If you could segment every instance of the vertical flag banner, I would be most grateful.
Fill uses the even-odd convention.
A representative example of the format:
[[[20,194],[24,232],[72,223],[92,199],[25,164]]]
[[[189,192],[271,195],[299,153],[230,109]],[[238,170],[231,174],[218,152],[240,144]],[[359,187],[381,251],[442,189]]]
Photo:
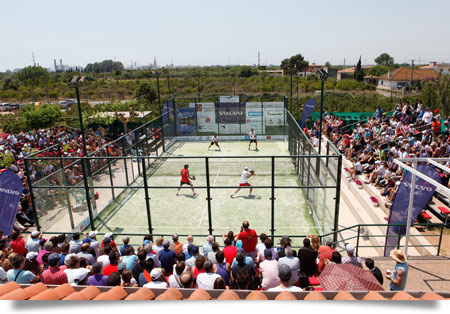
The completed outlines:
[[[177,130],[178,134],[180,134],[193,133],[197,131],[196,120],[196,113],[195,108],[178,108],[176,110],[177,126]]]
[[[301,128],[303,129],[305,126],[306,121],[312,114],[317,104],[315,99],[311,98],[309,99],[308,99],[303,109],[302,114],[300,125]]]
[[[400,184],[392,205],[389,218],[389,224],[407,224],[408,211],[412,177],[412,173],[408,172],[404,177]],[[416,184],[414,190],[414,198],[410,223],[414,222],[421,211],[432,197],[435,191],[436,187],[422,179],[416,176]],[[387,231],[385,245],[384,256],[389,256],[391,250],[396,247],[398,240],[398,236],[405,235],[406,233],[406,226],[388,226]],[[418,164],[417,171],[429,177],[439,183],[441,183],[441,179],[439,174],[433,166],[425,164]]]
[[[12,170],[8,169],[0,174],[0,229],[3,230],[5,235],[11,235],[17,211],[23,187],[22,181],[20,179]]]

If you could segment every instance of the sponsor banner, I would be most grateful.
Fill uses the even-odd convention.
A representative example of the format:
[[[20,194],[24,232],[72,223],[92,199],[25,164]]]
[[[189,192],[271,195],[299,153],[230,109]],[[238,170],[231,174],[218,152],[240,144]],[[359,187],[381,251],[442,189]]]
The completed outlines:
[[[245,122],[245,103],[217,103],[216,121],[221,124],[239,124]]]
[[[284,107],[284,103],[282,102],[265,102],[267,103],[263,103],[264,111],[265,125],[268,126],[280,126],[284,125],[285,118],[284,115],[285,110]]]
[[[412,173],[408,172],[404,177],[400,184],[392,205],[389,218],[389,224],[407,224],[409,202],[411,187]],[[419,214],[434,194],[436,187],[422,179],[416,176],[416,182],[414,190],[414,195],[411,219],[410,224],[414,222]],[[398,242],[398,235],[404,235],[406,232],[406,226],[389,226],[387,230],[386,238],[384,256],[389,256],[391,250],[395,248]],[[441,179],[439,174],[433,166],[422,164],[417,165],[417,171],[421,172],[441,184]]]
[[[196,126],[196,115],[195,108],[180,108],[176,110],[177,126],[177,130],[178,134],[187,133],[191,133],[196,132],[197,127]]]
[[[14,171],[8,169],[0,174],[0,230],[3,230],[5,236],[11,235],[21,195],[23,189],[23,185],[21,179],[16,175]]]
[[[241,130],[241,124],[230,124],[220,123],[219,126],[219,134],[240,134]]]
[[[197,132],[207,132],[209,133],[214,132],[218,132],[218,125],[216,122],[215,103],[198,103],[196,104],[192,104],[196,111],[197,119]],[[191,108],[191,103],[190,106]]]
[[[239,100],[239,96],[220,96],[219,98],[219,102],[224,103],[237,103],[241,102]]]
[[[263,132],[263,111],[262,104],[259,102],[250,102],[246,103],[246,118],[245,125],[242,126],[242,132],[245,133],[249,133],[252,128],[254,129],[255,133],[260,134],[264,133]]]
[[[302,129],[305,127],[306,120],[310,118],[317,104],[315,99],[311,98],[310,99],[309,98],[303,108],[300,126]]]

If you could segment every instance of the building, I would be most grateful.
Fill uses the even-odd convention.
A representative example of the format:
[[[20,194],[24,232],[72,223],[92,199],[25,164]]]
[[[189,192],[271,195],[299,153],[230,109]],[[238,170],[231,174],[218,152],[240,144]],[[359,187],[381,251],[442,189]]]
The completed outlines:
[[[337,72],[337,81],[339,81],[343,79],[353,79],[354,77],[354,73],[356,69],[356,66],[349,68],[345,68]],[[374,66],[372,65],[362,65],[361,68],[364,72],[368,70]]]
[[[404,87],[410,86],[411,82],[417,81],[422,82],[426,80],[435,80],[438,74],[435,70],[429,69],[413,69],[411,72],[411,69],[406,67],[402,67],[393,71],[389,71],[385,74],[379,77],[378,78],[378,82],[377,89],[392,90],[401,89]]]
[[[450,74],[450,64],[446,64],[446,63],[439,64],[436,62],[430,62],[429,65],[419,67],[419,69],[426,70],[433,70],[439,73],[446,74]]]
[[[83,69],[82,67],[72,66],[67,65],[63,64],[62,59],[60,59],[60,63],[58,65],[55,58],[54,60],[54,71],[57,72],[67,72],[82,71]]]

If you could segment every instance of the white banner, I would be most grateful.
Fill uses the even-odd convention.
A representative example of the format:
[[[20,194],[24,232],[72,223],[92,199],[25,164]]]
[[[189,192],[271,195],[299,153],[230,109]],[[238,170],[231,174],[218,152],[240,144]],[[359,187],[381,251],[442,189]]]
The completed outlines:
[[[221,123],[219,126],[219,134],[238,134],[240,133],[241,125],[239,124],[225,124]]]
[[[284,124],[284,103],[280,102],[266,102],[268,103],[264,103],[264,109],[265,125],[268,126],[279,126]]]
[[[239,103],[239,96],[220,96],[219,98],[219,102],[226,103]]]
[[[242,132],[245,133],[249,133],[252,128],[253,128],[256,134],[263,134],[263,113],[262,104],[259,102],[247,102],[246,105],[246,121],[245,125],[242,125]]]
[[[199,103],[195,104],[190,104],[190,108],[195,106],[197,115],[197,132],[206,132],[210,133],[214,132],[218,132],[218,126],[216,122],[215,107],[215,103]]]

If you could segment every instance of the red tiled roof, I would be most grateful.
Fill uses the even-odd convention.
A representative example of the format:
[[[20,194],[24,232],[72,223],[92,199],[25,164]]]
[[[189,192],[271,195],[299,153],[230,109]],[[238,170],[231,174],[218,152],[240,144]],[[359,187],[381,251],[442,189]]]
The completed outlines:
[[[391,78],[388,78],[389,73],[386,73],[378,78],[381,80],[402,81],[407,81],[411,80],[411,69],[409,68],[403,67],[392,71]],[[413,72],[412,80],[414,81],[429,78],[435,79],[436,78],[438,73],[436,71],[428,69],[414,69]]]
[[[172,288],[166,289],[133,288],[125,288],[118,286],[112,287],[79,286],[73,287],[67,284],[59,286],[50,285],[46,286],[41,283],[30,285],[19,285],[13,282],[0,286],[0,299],[3,300],[184,300],[294,300],[441,300],[450,299],[450,292],[419,292],[421,291],[407,292],[403,291],[399,292],[384,291],[380,292],[370,291],[371,292],[358,291],[352,292],[342,291],[338,293],[329,291],[320,292],[316,291],[308,292],[291,292],[287,291],[279,292],[236,290],[210,290],[206,291],[202,289],[176,289]]]

